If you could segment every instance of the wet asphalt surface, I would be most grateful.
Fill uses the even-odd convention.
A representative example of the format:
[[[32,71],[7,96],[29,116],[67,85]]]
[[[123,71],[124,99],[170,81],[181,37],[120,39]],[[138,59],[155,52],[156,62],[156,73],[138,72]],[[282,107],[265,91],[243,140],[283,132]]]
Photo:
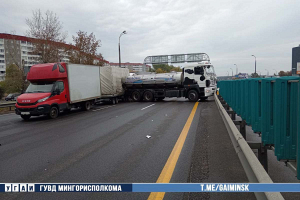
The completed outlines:
[[[195,103],[189,102],[183,98],[172,98],[159,102],[140,102],[120,103],[116,105],[95,105],[92,110],[86,112],[75,110],[68,113],[62,113],[56,120],[51,120],[46,117],[34,117],[28,121],[24,121],[18,116],[14,114],[0,115],[0,182],[5,183],[110,183],[155,183],[161,172],[189,116]],[[197,110],[171,180],[171,183],[198,183],[205,182],[209,183],[218,182],[248,183],[248,181],[244,171],[235,153],[223,122],[212,96],[210,99],[199,103]],[[14,194],[0,194],[0,199],[147,199],[150,193],[16,193]],[[254,199],[253,193],[166,193],[165,199]],[[150,140],[145,136],[150,135]]]

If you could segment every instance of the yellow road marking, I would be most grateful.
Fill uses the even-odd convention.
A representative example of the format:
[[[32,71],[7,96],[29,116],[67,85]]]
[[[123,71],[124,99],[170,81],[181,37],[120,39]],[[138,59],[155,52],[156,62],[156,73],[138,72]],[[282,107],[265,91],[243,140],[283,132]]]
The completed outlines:
[[[182,150],[185,141],[189,130],[191,125],[198,106],[198,102],[196,102],[192,110],[184,127],[172,151],[160,175],[156,182],[157,183],[169,183],[170,181],[176,165],[180,154]],[[161,200],[164,198],[165,192],[151,192],[151,193],[148,198],[148,200]]]

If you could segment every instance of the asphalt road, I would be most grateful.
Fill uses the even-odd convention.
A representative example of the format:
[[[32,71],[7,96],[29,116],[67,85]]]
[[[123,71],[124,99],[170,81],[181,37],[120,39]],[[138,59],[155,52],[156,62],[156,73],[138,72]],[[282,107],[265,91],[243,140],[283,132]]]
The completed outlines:
[[[0,183],[19,183],[24,182],[45,183],[155,183],[160,175],[181,132],[195,104],[182,98],[171,98],[162,102],[152,102],[120,103],[116,105],[97,105],[92,110],[85,112],[76,110],[66,114],[61,114],[56,120],[51,120],[44,117],[33,117],[28,121],[24,121],[18,116],[14,114],[0,115]],[[247,182],[246,176],[234,151],[227,132],[213,98],[199,104],[170,182]],[[0,199],[147,199],[150,193],[25,193],[17,193],[13,194],[1,194]],[[164,199],[253,199],[254,195],[250,193],[229,193],[225,194],[191,193],[166,193]],[[148,140],[147,135],[152,136]]]

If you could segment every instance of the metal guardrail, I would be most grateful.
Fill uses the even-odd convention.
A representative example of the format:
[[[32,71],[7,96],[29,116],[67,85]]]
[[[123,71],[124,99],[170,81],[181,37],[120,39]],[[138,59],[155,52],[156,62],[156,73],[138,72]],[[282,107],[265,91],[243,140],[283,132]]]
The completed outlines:
[[[9,109],[10,111],[14,109],[11,109],[15,107],[15,103],[17,102],[10,103],[12,102],[8,103],[4,103],[0,104],[0,108],[5,108],[9,107]]]
[[[236,152],[239,158],[247,176],[248,180],[252,183],[273,183],[273,182],[259,161],[254,153],[237,128],[225,109],[222,105],[216,94],[215,95],[215,100],[228,132]],[[264,199],[284,199],[281,194],[282,193],[276,192],[256,192],[255,195],[258,200]]]

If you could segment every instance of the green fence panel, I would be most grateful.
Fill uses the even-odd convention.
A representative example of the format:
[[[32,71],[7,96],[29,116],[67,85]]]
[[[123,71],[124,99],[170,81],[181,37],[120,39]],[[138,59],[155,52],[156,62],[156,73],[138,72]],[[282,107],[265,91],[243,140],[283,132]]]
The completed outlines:
[[[246,97],[246,79],[242,79],[244,80],[241,80],[241,115],[240,115],[243,120],[245,120],[246,116],[246,103],[245,105]]]
[[[297,77],[285,77],[276,79],[275,84],[275,96],[274,101],[275,105],[274,120],[275,150],[275,154],[278,160],[292,160],[296,159],[297,132],[297,121],[298,100],[299,78]]]
[[[244,119],[248,125],[251,125],[251,110],[252,112],[251,103],[251,98],[252,94],[251,89],[251,84],[252,80],[251,78],[249,79],[245,79],[245,102],[244,100],[245,106],[245,117]]]
[[[236,115],[241,115],[241,80],[236,80],[236,105],[234,111],[238,114]]]
[[[261,89],[262,87],[261,94],[261,133],[262,141],[264,145],[274,145],[274,120],[273,115],[274,117],[274,111],[276,111],[276,109],[274,105],[274,96],[275,90],[274,92],[275,87],[274,86],[276,78],[267,78],[261,80]]]
[[[254,78],[256,79],[252,79],[251,84],[251,117],[251,124],[253,132],[261,132],[261,93],[261,78]]]
[[[236,94],[237,96],[236,85],[237,81],[235,80],[236,81],[232,81],[232,106],[231,106],[234,111],[236,108]]]

